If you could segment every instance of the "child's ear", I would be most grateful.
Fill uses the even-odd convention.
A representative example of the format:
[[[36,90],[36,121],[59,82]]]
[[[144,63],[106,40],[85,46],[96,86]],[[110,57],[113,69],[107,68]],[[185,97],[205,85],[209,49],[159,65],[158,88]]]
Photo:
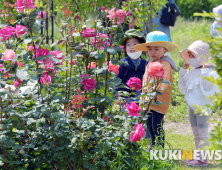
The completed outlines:
[[[168,49],[164,47],[164,53],[168,52]]]

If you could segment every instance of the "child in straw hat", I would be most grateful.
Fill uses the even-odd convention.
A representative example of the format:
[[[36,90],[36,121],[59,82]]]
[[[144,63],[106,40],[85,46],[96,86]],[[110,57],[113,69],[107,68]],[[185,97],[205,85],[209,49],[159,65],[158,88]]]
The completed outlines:
[[[219,77],[216,71],[213,71],[209,64],[204,64],[204,62],[207,62],[210,57],[209,48],[209,44],[199,40],[194,42],[186,49],[181,52],[181,56],[184,60],[183,68],[180,68],[179,75],[179,80],[178,84],[180,92],[185,95],[185,99],[187,104],[189,108],[189,117],[194,137],[195,146],[196,150],[202,150],[205,146],[209,146],[209,142],[207,140],[209,139],[208,130],[208,125],[209,115],[211,114],[211,110],[204,107],[206,104],[213,105],[212,101],[207,96],[212,95],[220,91],[217,86],[206,80],[202,78],[211,76],[215,78],[215,79]],[[200,155],[194,155],[193,160],[187,160],[188,165],[195,166],[207,166],[208,164],[207,159],[203,159]],[[208,115],[204,115],[200,113],[195,113],[195,110],[198,111],[196,105],[201,106],[204,110],[202,111]],[[192,69],[189,72],[188,68],[191,66]]]
[[[170,57],[166,56],[165,55],[166,52],[171,52],[175,51],[178,47],[176,44],[169,42],[166,34],[160,31],[154,31],[149,33],[148,33],[146,37],[146,43],[139,44],[134,47],[136,50],[141,51],[147,51],[149,55],[152,59],[147,65],[146,68],[145,73],[143,76],[143,80],[142,82],[143,86],[150,82],[153,78],[154,77],[148,75],[148,71],[152,63],[157,62],[164,66],[163,67],[164,72],[163,77],[164,80],[168,80],[171,84],[171,85],[167,84],[163,84],[161,85],[161,89],[167,89],[162,91],[162,95],[158,95],[156,96],[156,100],[161,102],[164,104],[158,105],[152,105],[148,114],[149,116],[147,120],[147,126],[149,130],[151,137],[151,145],[149,149],[149,152],[153,147],[155,145],[161,145],[161,143],[163,148],[164,146],[164,133],[160,133],[163,132],[163,119],[170,105],[165,103],[170,103],[172,87],[173,83],[173,78],[172,71],[177,69],[177,68],[174,62]],[[152,87],[153,86],[148,86],[142,90],[143,93],[149,92]],[[145,100],[149,100],[148,96],[147,98],[146,96]],[[162,135],[162,139],[160,139],[161,137]]]

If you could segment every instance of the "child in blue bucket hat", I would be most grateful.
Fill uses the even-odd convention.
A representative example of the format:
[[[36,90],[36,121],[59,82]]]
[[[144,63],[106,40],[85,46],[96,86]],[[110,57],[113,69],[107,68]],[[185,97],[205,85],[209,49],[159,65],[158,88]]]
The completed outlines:
[[[154,31],[149,33],[148,33],[146,37],[146,42],[141,44],[136,45],[134,48],[139,51],[147,51],[149,56],[153,59],[147,64],[143,78],[142,84],[143,86],[150,82],[150,81],[154,79],[148,75],[148,71],[151,63],[156,62],[160,62],[158,63],[163,64],[164,73],[163,78],[164,80],[168,80],[171,84],[172,85],[162,83],[161,85],[161,89],[166,89],[162,91],[162,95],[157,95],[156,97],[156,101],[159,101],[163,103],[170,103],[173,81],[173,77],[172,72],[177,69],[177,68],[174,62],[170,57],[166,56],[165,55],[166,52],[172,52],[176,50],[179,46],[171,42],[169,42],[166,34],[160,31]],[[150,111],[148,114],[149,116],[147,120],[147,126],[151,136],[151,147],[150,145],[149,151],[156,145],[162,145],[163,149],[164,147],[164,142],[165,138],[163,128],[163,119],[169,107],[169,104],[162,104],[160,105],[153,105],[150,107]],[[148,86],[142,90],[143,94],[148,92],[152,89],[152,85]],[[151,100],[147,97],[143,98],[141,99],[145,101]]]

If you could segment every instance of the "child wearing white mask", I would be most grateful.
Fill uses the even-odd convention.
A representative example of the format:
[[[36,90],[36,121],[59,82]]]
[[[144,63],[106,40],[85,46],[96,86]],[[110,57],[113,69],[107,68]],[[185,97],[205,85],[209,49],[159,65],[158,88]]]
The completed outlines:
[[[146,42],[145,41],[145,39],[140,31],[136,29],[128,29],[130,30],[126,31],[124,37],[120,39],[120,45],[122,45],[124,46],[123,51],[124,52],[126,57],[120,60],[119,74],[116,75],[116,77],[120,78],[125,86],[127,86],[126,84],[130,78],[135,77],[139,78],[142,82],[142,78],[145,71],[145,67],[148,62],[145,60],[141,58],[142,51],[139,51],[135,50],[134,46],[138,44]],[[133,95],[129,96],[134,98],[134,99],[126,97],[127,104],[128,103],[138,100],[137,97],[142,93],[139,91],[134,90],[136,91],[136,95]],[[131,93],[132,92],[130,89],[124,88],[118,88],[117,86],[116,90],[119,91],[126,91]],[[128,63],[128,65],[126,64],[124,63]]]
[[[204,160],[200,155],[200,150],[203,150],[205,146],[209,146],[211,144],[207,141],[209,138],[208,130],[209,122],[209,115],[213,112],[209,109],[206,109],[205,106],[207,104],[211,105],[213,104],[211,100],[208,96],[213,95],[219,91],[218,86],[214,85],[209,81],[206,80],[202,77],[207,77],[211,76],[216,79],[220,76],[213,70],[210,65],[206,63],[210,57],[209,49],[209,45],[202,41],[198,40],[191,44],[188,48],[179,53],[184,60],[183,68],[180,69],[179,74],[179,80],[178,84],[180,92],[185,95],[185,99],[187,104],[189,108],[189,117],[194,137],[195,149],[198,150],[198,154],[194,156],[192,160],[187,160],[188,165],[193,166],[207,166],[208,164],[207,159]],[[208,115],[204,115],[200,113],[195,113],[196,108],[195,105],[199,105],[203,108],[205,112],[208,112]],[[187,69],[191,66],[191,70]]]

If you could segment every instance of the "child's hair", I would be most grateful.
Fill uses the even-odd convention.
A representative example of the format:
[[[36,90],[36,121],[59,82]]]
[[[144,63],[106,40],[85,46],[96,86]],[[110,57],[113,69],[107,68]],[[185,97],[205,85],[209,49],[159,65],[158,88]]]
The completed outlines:
[[[128,39],[124,42],[124,46],[123,44],[124,48],[123,46],[123,52],[126,58],[127,56],[126,47],[126,43]],[[136,39],[141,43],[145,42],[140,38],[136,37],[135,37],[131,37]],[[130,39],[130,38],[129,37],[129,39]]]

